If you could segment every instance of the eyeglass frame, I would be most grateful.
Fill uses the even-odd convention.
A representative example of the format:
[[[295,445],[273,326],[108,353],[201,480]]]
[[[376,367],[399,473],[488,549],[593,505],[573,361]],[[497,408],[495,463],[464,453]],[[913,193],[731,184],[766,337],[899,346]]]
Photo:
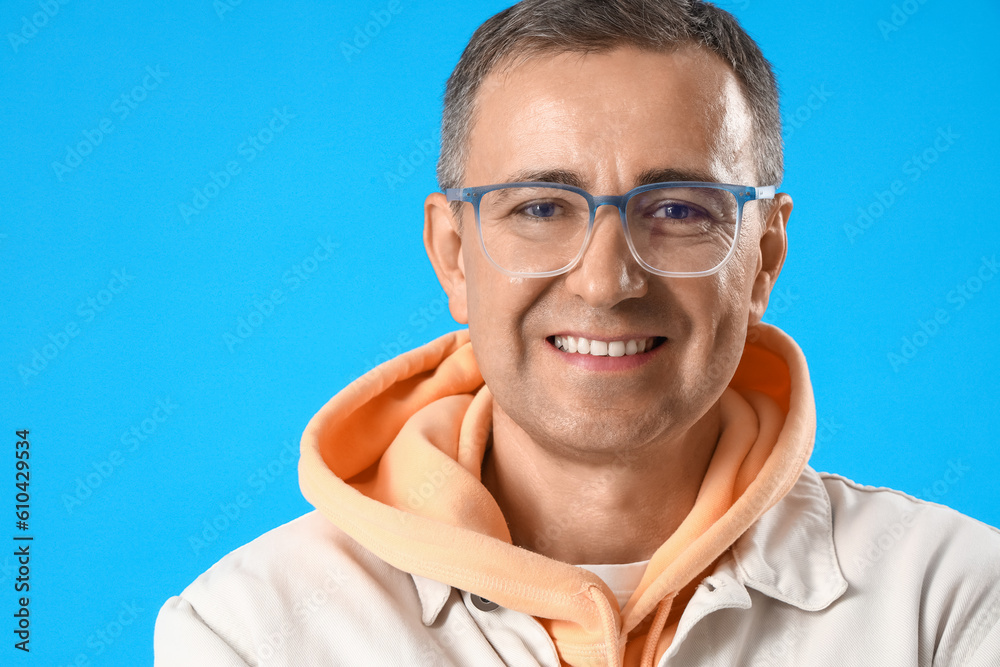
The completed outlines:
[[[482,251],[496,269],[511,277],[541,278],[557,276],[570,271],[577,266],[588,248],[595,223],[597,209],[608,204],[617,208],[627,243],[633,257],[643,269],[655,275],[667,277],[699,277],[711,275],[719,271],[733,256],[737,247],[742,223],[744,204],[750,201],[773,199],[778,185],[762,186],[752,186],[696,181],[673,181],[648,184],[636,187],[622,195],[595,196],[583,189],[568,184],[549,182],[517,182],[461,188],[447,188],[443,191],[448,202],[458,201],[472,203],[474,207],[477,234]],[[722,189],[733,194],[737,202],[737,220],[732,246],[727,254],[713,269],[697,272],[680,272],[655,269],[641,258],[635,248],[629,230],[626,210],[628,202],[632,197],[651,190],[667,188],[694,188]],[[588,225],[585,237],[579,252],[566,266],[552,271],[540,272],[515,272],[501,267],[486,249],[481,227],[479,206],[483,196],[492,191],[514,187],[539,187],[564,190],[580,195],[587,201],[590,208]]]

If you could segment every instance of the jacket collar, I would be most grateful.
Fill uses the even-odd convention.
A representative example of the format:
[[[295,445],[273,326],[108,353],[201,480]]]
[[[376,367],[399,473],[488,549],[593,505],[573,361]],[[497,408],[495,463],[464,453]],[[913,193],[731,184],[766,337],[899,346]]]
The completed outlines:
[[[833,540],[833,519],[830,499],[819,475],[807,465],[792,489],[741,536],[732,548],[736,577],[741,583],[770,597],[807,611],[816,611],[826,608],[847,590],[847,582],[840,567]]]
[[[747,588],[752,588],[769,597],[807,611],[816,611],[826,608],[846,592],[848,585],[839,564],[833,540],[833,519],[830,499],[819,475],[807,465],[789,492],[742,535],[733,546],[728,557],[724,556],[711,576],[705,578],[689,602],[680,620],[673,640],[665,655],[675,655],[691,630],[699,621],[712,612],[727,608],[750,609],[752,602]]]
[[[848,585],[839,564],[833,540],[833,524],[831,502],[819,474],[807,465],[792,489],[741,536],[732,548],[732,559],[724,559],[713,574],[704,581],[713,595],[696,595],[690,602],[678,629],[678,640],[698,620],[712,611],[727,607],[750,608],[750,599],[744,587],[752,588],[767,596],[807,611],[823,610],[846,592]],[[422,609],[422,620],[425,625],[433,624],[450,596],[452,586],[417,575],[412,575]]]
[[[424,625],[429,626],[434,623],[450,596],[452,588],[450,585],[411,573],[422,608],[421,618]]]

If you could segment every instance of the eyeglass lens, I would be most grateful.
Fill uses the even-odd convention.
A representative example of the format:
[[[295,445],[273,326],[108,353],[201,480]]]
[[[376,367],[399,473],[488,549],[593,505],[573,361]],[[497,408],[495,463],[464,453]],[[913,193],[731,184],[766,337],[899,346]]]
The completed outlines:
[[[710,187],[676,187],[647,190],[631,197],[626,206],[628,233],[635,251],[644,262],[656,270],[683,273],[696,273],[713,269],[725,259],[734,244],[738,225],[739,206],[736,197],[728,190]],[[589,201],[579,193],[557,188],[533,187],[511,187],[491,191],[483,195],[479,205],[480,226],[485,249],[494,262],[506,270],[516,273],[541,273],[563,269],[577,257],[585,243],[590,219]]]

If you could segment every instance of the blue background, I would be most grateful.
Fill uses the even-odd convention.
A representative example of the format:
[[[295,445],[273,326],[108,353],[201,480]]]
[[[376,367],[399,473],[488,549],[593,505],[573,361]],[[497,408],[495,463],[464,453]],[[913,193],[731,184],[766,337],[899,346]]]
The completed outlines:
[[[303,425],[329,397],[374,363],[455,328],[422,247],[422,198],[433,189],[442,85],[474,28],[505,3],[476,1],[319,3],[129,3],[16,0],[0,10],[0,152],[0,254],[2,285],[0,392],[0,507],[6,544],[13,535],[15,429],[31,430],[32,654],[36,664],[150,664],[156,610],[226,552],[311,509],[299,494],[295,462]],[[790,255],[767,317],[790,333],[807,352],[821,424],[812,466],[944,503],[993,525],[1000,524],[998,430],[1000,282],[982,263],[1000,251],[995,164],[1000,142],[994,110],[1000,107],[1000,8],[992,0],[816,3],[750,0],[728,3],[774,64],[782,87],[787,148],[785,190],[794,195]],[[27,664],[31,658],[12,648],[14,548],[1,547],[0,555],[0,663]],[[344,50],[367,27],[375,35]]]

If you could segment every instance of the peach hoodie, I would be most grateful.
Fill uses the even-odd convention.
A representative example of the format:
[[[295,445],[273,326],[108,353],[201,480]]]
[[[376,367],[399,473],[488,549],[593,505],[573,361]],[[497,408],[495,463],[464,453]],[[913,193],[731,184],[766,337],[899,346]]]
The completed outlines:
[[[684,606],[703,576],[747,528],[789,491],[806,464],[813,446],[815,415],[811,385],[802,351],[787,335],[771,325],[756,326],[732,382],[721,398],[723,432],[692,510],[671,537],[655,552],[635,593],[622,611],[602,579],[585,570],[513,545],[503,514],[479,477],[491,427],[493,398],[482,381],[466,330],[450,333],[373,369],[332,398],[309,423],[302,438],[299,474],[302,493],[328,519],[375,555],[398,569],[451,585],[534,617],[547,629],[564,665],[651,665],[668,649]]]

